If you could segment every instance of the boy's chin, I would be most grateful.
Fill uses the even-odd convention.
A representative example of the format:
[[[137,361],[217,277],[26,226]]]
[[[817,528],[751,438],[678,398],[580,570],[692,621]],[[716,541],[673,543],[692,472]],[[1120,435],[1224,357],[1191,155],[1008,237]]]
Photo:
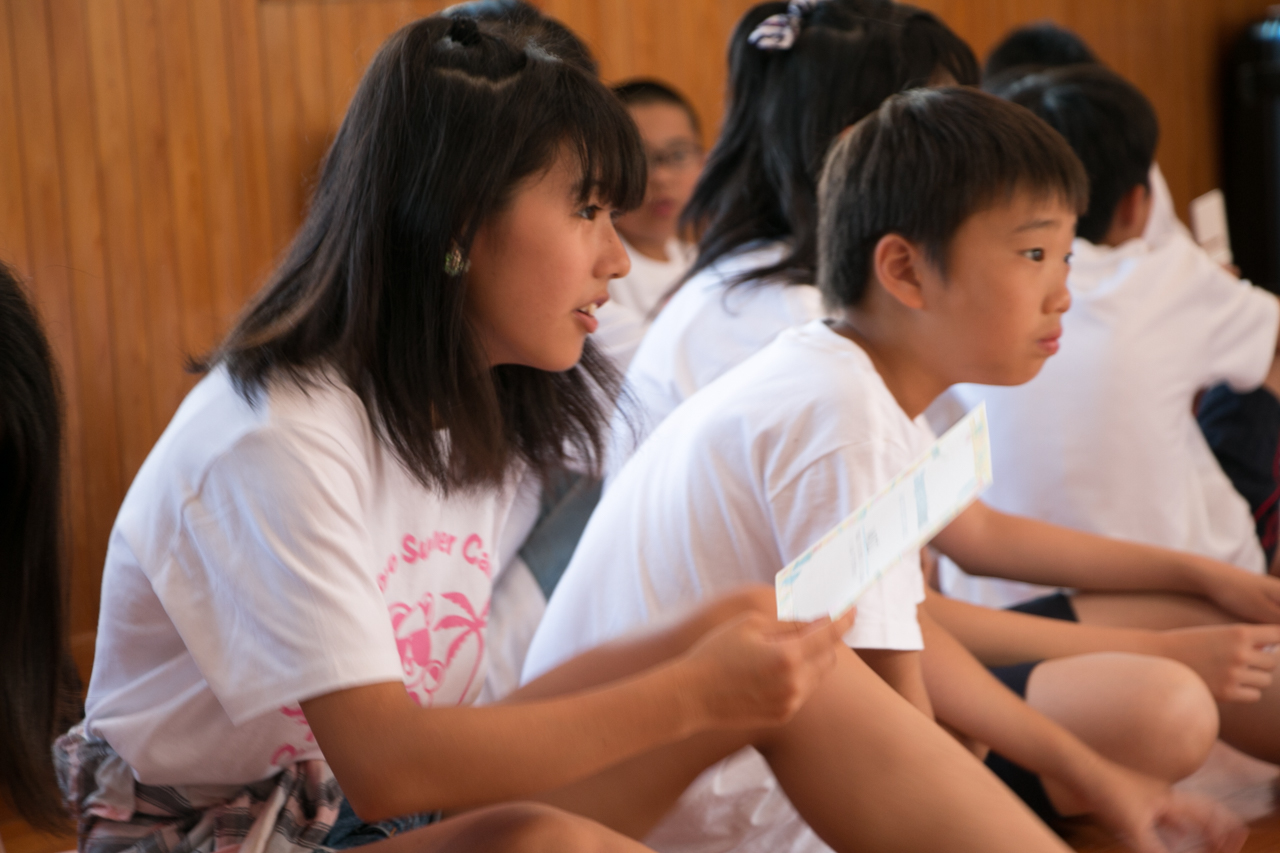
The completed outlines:
[[[1044,366],[1045,360],[1041,358],[1032,364],[1010,365],[995,370],[987,371],[990,375],[980,379],[965,379],[964,382],[993,386],[1016,386],[1024,384],[1035,378]]]

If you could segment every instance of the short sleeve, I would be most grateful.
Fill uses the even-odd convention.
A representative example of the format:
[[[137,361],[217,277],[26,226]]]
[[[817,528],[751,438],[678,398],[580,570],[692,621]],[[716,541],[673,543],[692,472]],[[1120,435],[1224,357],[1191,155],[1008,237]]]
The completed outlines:
[[[784,563],[790,563],[873,494],[877,484],[887,482],[897,472],[885,473],[887,459],[912,456],[905,448],[897,455],[878,443],[865,442],[842,447],[817,459],[768,498]],[[858,611],[854,626],[844,638],[852,648],[907,650],[923,650],[923,640],[917,616],[917,605],[925,598],[919,554],[914,553],[897,563],[863,593],[857,604]]]
[[[1197,284],[1195,297],[1196,309],[1187,314],[1188,322],[1196,323],[1205,342],[1202,387],[1225,382],[1238,391],[1252,390],[1263,382],[1275,356],[1280,319],[1280,303],[1275,295],[1234,277],[1220,269],[1206,257],[1201,260],[1207,271]]]
[[[367,479],[347,451],[329,436],[299,428],[274,428],[247,434],[214,463],[196,492],[186,501],[175,542],[149,580],[213,693],[236,726],[278,707],[337,690],[364,684],[403,680],[386,608],[371,569],[376,563],[361,509],[361,486]]]

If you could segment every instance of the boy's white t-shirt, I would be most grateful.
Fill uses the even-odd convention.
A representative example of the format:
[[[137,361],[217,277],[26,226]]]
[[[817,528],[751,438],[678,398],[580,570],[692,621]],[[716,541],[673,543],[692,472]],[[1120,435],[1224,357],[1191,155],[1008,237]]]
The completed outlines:
[[[1217,464],[1193,416],[1193,400],[1197,391],[1224,381],[1243,391],[1262,383],[1275,354],[1280,307],[1275,296],[1223,272],[1185,233],[1174,230],[1155,248],[1141,238],[1112,249],[1077,239],[1068,283],[1074,302],[1064,317],[1060,350],[1031,382],[1015,387],[956,385],[931,409],[930,416],[947,407],[957,413],[985,400],[990,424],[994,482],[983,498],[994,508],[1108,536],[1198,553],[1260,573],[1266,570],[1250,509]],[[1004,607],[1052,592],[1044,587],[967,575],[945,559],[939,571],[947,593],[980,604]]]
[[[787,247],[781,241],[758,244],[723,258],[687,281],[664,307],[650,327],[626,373],[626,394],[615,415],[611,430],[612,445],[606,467],[610,479],[645,437],[688,397],[772,341],[782,330],[826,316],[818,289],[811,285],[791,285],[755,281],[728,288],[727,283],[746,273],[772,265],[783,257]]]
[[[772,585],[776,574],[919,456],[934,438],[922,419],[910,420],[897,404],[864,351],[819,320],[791,330],[683,403],[633,456],[601,500],[550,603],[525,661],[526,681],[581,652],[652,623],[674,618],[698,603],[751,583]],[[739,757],[707,771],[657,830],[664,850],[702,849],[706,839],[731,838],[745,849],[792,849],[778,838],[809,832],[789,806],[760,758]],[[924,647],[915,609],[924,596],[918,553],[900,562],[862,596],[855,625],[845,640],[854,647],[917,650]]]
[[[1177,216],[1172,197],[1165,178],[1158,164],[1154,162],[1149,171],[1148,181],[1151,201],[1149,218],[1142,237],[1150,246],[1158,246],[1177,234],[1190,238],[1190,232]]]
[[[668,260],[663,261],[651,258],[638,251],[624,238],[618,235],[631,260],[631,268],[626,276],[611,281],[609,285],[610,300],[597,310],[596,317],[599,325],[593,337],[620,369],[625,372],[652,322],[653,314],[661,300],[689,269],[696,257],[696,247],[672,237],[665,246]]]
[[[106,739],[145,784],[243,784],[267,777],[294,761],[322,757],[298,701],[355,686],[396,680],[422,706],[455,706],[473,702],[485,678],[485,634],[497,537],[510,501],[509,488],[443,498],[421,486],[373,435],[364,407],[352,391],[337,383],[316,384],[305,392],[284,384],[273,387],[252,406],[237,394],[225,370],[215,370],[193,389],[142,466],[123,503],[112,532],[105,567],[95,663],[86,706],[88,732]]]

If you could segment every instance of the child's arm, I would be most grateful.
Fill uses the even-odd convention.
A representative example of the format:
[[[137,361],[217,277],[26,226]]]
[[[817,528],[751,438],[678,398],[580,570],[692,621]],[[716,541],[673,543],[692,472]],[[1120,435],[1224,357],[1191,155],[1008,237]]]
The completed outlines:
[[[1271,684],[1277,663],[1276,654],[1263,648],[1280,642],[1280,625],[1222,625],[1163,631],[1097,626],[1044,618],[1023,613],[983,607],[948,598],[931,590],[922,608],[986,666],[1000,666],[1021,662],[1101,652],[1129,652],[1162,656],[1177,660],[1197,671],[1219,701],[1253,702],[1261,698],[1261,691]]]
[[[1157,826],[1165,823],[1198,828],[1206,839],[1220,841],[1240,833],[1232,818],[1209,802],[1177,795],[1164,783],[1115,764],[1092,750],[1074,735],[1034,709],[999,682],[951,636],[922,610],[920,620],[926,647],[922,657],[925,680],[939,720],[994,749],[1002,755],[1066,790],[1068,801],[1055,803],[1063,813],[1090,813],[1140,851],[1165,850],[1156,833]]]
[[[971,574],[999,577],[1043,585],[1071,587],[1093,591],[1161,591],[1186,593],[1206,597],[1237,618],[1250,622],[1280,623],[1280,578],[1259,575],[1198,555],[1097,536],[1043,522],[998,512],[977,500],[932,540],[935,547]]]
[[[454,810],[526,797],[576,781],[649,750],[707,730],[759,728],[784,722],[801,706],[836,660],[842,636],[852,626],[852,613],[835,622],[783,626],[755,612],[715,629],[685,654],[635,675],[598,688],[556,698],[475,708],[417,708],[400,683],[390,682],[341,690],[301,702],[306,718],[346,796],[362,819],[371,820],[432,809]]]

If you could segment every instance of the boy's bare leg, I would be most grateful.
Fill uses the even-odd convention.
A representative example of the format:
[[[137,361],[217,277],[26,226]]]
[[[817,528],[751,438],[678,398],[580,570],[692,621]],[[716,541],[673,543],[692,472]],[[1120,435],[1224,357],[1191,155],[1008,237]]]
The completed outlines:
[[[649,849],[638,842],[585,818],[538,803],[512,803],[472,810],[433,825],[402,833],[386,840],[362,846],[364,853],[472,853],[476,851],[492,851],[496,853],[643,853]]]
[[[585,781],[551,793],[540,799],[638,838],[647,834],[703,769],[746,745],[755,745],[769,761],[795,808],[835,850],[1065,851],[1060,841],[970,754],[875,675],[853,652],[847,653],[797,715],[786,725],[767,730],[722,733],[700,736],[625,763]],[[583,680],[577,684],[562,675],[553,680],[556,691],[569,691],[628,674],[627,667],[643,661],[629,655],[602,656],[577,672]],[[668,633],[663,651],[674,652],[678,631]]]
[[[1166,658],[1123,653],[1097,653],[1044,661],[1033,670],[1027,686],[1026,702],[1076,735],[1098,753],[1132,769],[1171,783],[1191,774],[1203,763],[1218,735],[1218,710],[1204,682],[1187,666]]]
[[[1081,622],[1118,627],[1136,627],[1160,630],[1231,623],[1237,621],[1211,603],[1199,598],[1176,594],[1144,593],[1083,593],[1073,596],[1073,604]],[[1227,743],[1255,757],[1280,764],[1280,682],[1274,682],[1263,690],[1260,701],[1249,703],[1219,702],[1220,735]]]

